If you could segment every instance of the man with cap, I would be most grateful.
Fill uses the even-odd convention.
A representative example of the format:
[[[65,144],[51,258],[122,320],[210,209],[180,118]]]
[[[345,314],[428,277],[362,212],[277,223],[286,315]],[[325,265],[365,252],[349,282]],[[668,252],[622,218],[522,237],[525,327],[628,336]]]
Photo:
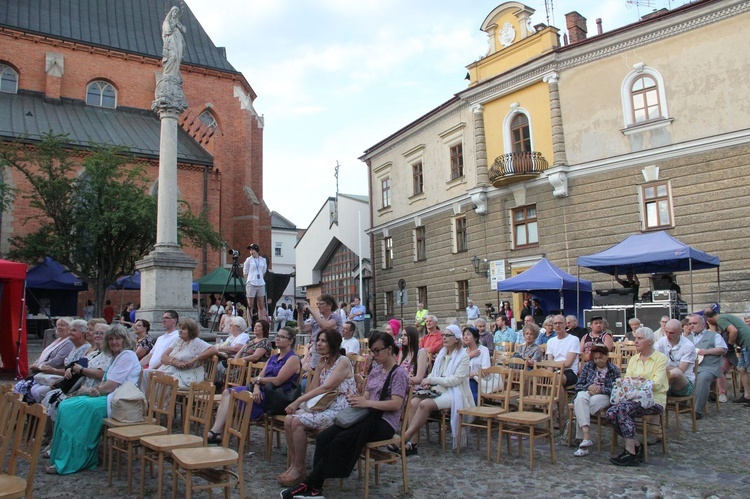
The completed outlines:
[[[244,261],[243,272],[246,283],[246,292],[249,310],[250,310],[255,299],[258,312],[258,319],[267,320],[267,306],[265,298],[265,283],[264,276],[267,270],[267,263],[265,258],[259,255],[259,246],[253,242],[247,248],[250,252],[250,256]]]
[[[466,308],[467,320],[467,324],[474,326],[476,319],[478,319],[480,315],[480,310],[475,304],[474,306],[473,300],[469,298],[467,301],[468,305]]]

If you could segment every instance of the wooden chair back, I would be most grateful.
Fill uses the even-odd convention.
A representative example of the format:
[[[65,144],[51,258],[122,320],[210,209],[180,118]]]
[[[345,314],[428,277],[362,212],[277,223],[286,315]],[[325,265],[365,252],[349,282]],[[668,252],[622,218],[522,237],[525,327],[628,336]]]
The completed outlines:
[[[609,360],[610,362],[619,368],[622,362],[622,356],[616,351],[612,351],[608,353]]]
[[[171,376],[156,371],[149,377],[149,389],[147,421],[153,421],[153,424],[161,425],[168,429],[171,428],[172,423],[175,412],[175,408],[179,384],[179,380]]]
[[[546,414],[552,414],[554,402],[559,391],[560,379],[561,373],[540,368],[536,368],[529,371],[523,371],[521,375],[521,395],[519,399],[519,411],[525,411],[532,410],[536,407],[541,407]]]
[[[352,354],[348,354],[347,357],[350,361],[353,367],[354,373],[360,375],[365,376],[366,358],[360,355]]]
[[[252,381],[256,379],[266,367],[266,362],[253,362],[249,364],[247,369],[246,386],[250,386]]]
[[[231,391],[230,410],[225,426],[221,443],[223,447],[228,448],[231,437],[236,437],[238,441],[237,447],[239,456],[239,465],[241,466],[246,439],[248,435],[248,429],[253,400],[251,391]]]
[[[207,445],[208,432],[210,428],[213,409],[214,389],[214,385],[209,381],[205,381],[191,384],[188,398],[188,402],[183,431],[184,434],[191,434],[191,427],[194,423],[198,429],[202,427],[203,445]]]
[[[624,376],[624,374],[627,368],[627,365],[631,357],[637,353],[635,345],[621,345],[619,353],[621,357],[621,361],[619,366]]]
[[[498,350],[494,350],[492,360],[492,365],[505,365],[505,362],[510,358],[510,354],[507,352]]]
[[[242,359],[230,358],[227,362],[227,368],[225,378],[224,390],[234,387],[244,386],[246,379],[248,365],[246,361]]]
[[[304,357],[304,356],[306,352],[306,345],[298,342],[295,348],[295,353],[300,357]]]
[[[478,406],[482,406],[489,402],[492,405],[500,405],[504,410],[509,410],[510,396],[512,383],[511,378],[513,372],[510,368],[499,366],[491,366],[480,370],[478,374],[480,381],[478,384]]]
[[[0,401],[0,473],[4,469],[5,459],[12,442],[21,409],[23,404],[21,395],[11,392],[4,392]]]
[[[16,475],[19,460],[22,459],[29,463],[24,497],[32,498],[33,492],[33,484],[36,467],[40,453],[47,417],[44,407],[40,404],[27,405],[22,404],[17,416],[16,429],[9,457],[8,472],[10,476]]]
[[[515,357],[510,357],[505,360],[504,366],[510,369],[519,370],[525,370],[527,366],[525,360],[521,358]]]
[[[496,344],[496,350],[498,350],[502,352],[506,352],[512,354],[514,350],[515,344],[514,342],[500,342]]]
[[[364,377],[363,376],[359,374],[355,374],[354,378],[357,389],[357,393],[361,396],[364,395],[366,385],[366,381]]]
[[[363,356],[368,356],[369,354],[369,340],[367,339],[359,339],[360,347],[360,355]]]

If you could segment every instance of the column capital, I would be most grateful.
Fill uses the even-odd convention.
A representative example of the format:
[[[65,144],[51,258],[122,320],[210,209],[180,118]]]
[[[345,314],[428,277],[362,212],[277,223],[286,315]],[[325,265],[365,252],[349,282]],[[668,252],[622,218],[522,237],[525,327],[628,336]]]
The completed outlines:
[[[559,73],[555,72],[550,72],[552,73],[549,73],[543,77],[543,81],[548,83],[549,84],[557,84],[559,79]]]
[[[481,104],[477,103],[476,104],[472,104],[470,107],[471,112],[475,114],[481,114],[483,111],[483,107],[485,107]]]

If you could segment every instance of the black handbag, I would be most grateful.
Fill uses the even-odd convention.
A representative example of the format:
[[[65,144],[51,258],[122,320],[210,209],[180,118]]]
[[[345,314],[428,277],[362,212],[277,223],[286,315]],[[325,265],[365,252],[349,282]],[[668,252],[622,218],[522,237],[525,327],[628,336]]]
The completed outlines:
[[[265,384],[264,389],[264,411],[270,415],[284,415],[286,407],[301,396],[301,386],[298,382],[293,382],[293,386],[285,390],[270,383]]]
[[[54,384],[52,388],[55,389],[60,389],[64,394],[68,394],[76,385],[83,376],[82,371],[81,372],[73,374],[70,379],[64,378]],[[88,360],[85,356],[79,359],[68,364],[64,369],[71,369],[75,365],[79,365],[83,368],[88,368]]]

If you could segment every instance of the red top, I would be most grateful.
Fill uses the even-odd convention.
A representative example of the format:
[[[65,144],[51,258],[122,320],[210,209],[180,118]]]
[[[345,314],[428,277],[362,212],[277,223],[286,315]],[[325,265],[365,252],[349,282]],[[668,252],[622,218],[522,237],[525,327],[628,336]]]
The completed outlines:
[[[429,354],[433,356],[439,352],[442,347],[442,333],[437,329],[434,333],[428,333],[420,339],[419,344],[420,348],[425,348]]]

